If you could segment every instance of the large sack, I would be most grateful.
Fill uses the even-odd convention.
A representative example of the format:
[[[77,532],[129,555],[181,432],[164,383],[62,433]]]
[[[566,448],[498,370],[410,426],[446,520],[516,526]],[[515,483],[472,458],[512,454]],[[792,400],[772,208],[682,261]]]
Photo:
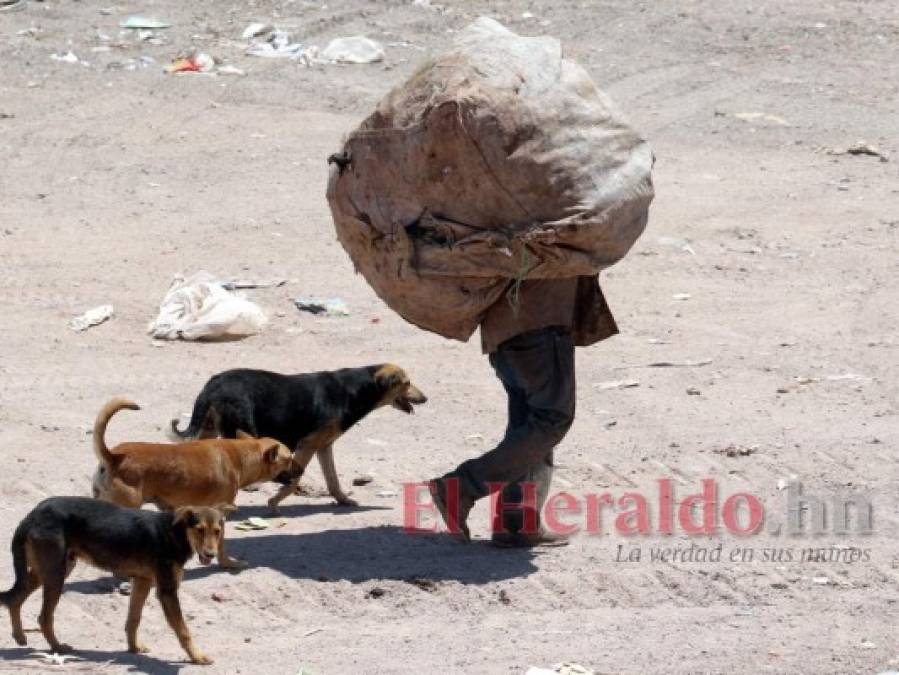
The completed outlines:
[[[424,65],[404,84],[391,92],[348,138],[331,174],[327,195],[340,242],[376,293],[406,320],[447,337],[467,340],[486,309],[520,279],[592,275],[621,259],[643,231],[653,193],[650,174],[653,158],[647,143],[625,122],[620,112],[580,66],[562,58],[559,40],[548,37],[520,37],[489,18],[481,18],[462,31],[447,52]]]

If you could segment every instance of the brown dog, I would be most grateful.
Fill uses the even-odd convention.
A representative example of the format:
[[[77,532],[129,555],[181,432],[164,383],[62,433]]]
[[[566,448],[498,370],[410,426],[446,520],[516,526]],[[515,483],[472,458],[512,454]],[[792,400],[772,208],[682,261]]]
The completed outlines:
[[[41,502],[21,521],[14,534],[11,545],[15,578],[14,586],[0,594],[0,604],[9,608],[13,637],[18,645],[26,645],[27,639],[21,622],[21,607],[31,593],[43,585],[43,601],[39,619],[40,629],[53,651],[61,654],[73,649],[57,639],[54,628],[54,612],[63,591],[64,582],[79,558],[101,569],[131,578],[132,588],[125,630],[129,652],[147,652],[146,648],[137,641],[137,631],[145,601],[154,584],[166,618],[193,663],[210,665],[211,661],[196,648],[184,620],[177,594],[185,563],[196,553],[203,565],[209,565],[218,550],[223,535],[225,514],[232,506],[178,508],[174,513],[124,508],[85,497],[52,497]]]
[[[269,481],[291,467],[292,454],[285,445],[272,438],[253,438],[245,434],[236,440],[210,439],[177,444],[143,443],[135,442],[118,444],[112,451],[107,448],[104,437],[109,420],[120,409],[140,409],[135,403],[122,399],[114,399],[105,405],[95,421],[93,437],[95,453],[100,464],[93,478],[93,492],[95,497],[121,506],[138,507],[146,503],[154,503],[165,511],[188,505],[233,504],[240,489],[256,482]],[[227,556],[222,537],[218,552],[219,564],[224,567],[245,567],[245,563]]]

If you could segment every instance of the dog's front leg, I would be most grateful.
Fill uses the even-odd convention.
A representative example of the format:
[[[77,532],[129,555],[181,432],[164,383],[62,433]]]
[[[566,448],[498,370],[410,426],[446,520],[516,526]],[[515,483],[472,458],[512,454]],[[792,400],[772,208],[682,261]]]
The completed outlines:
[[[140,577],[135,577],[131,579],[131,590],[127,621],[125,627],[128,647],[128,651],[135,653],[144,653],[149,651],[147,647],[138,642],[137,637],[137,631],[141,618],[143,609],[153,583],[151,579]]]
[[[193,663],[201,665],[213,664],[213,660],[200,652],[193,643],[192,637],[183,617],[176,589],[166,584],[166,587],[160,587],[158,591],[158,597],[162,606],[166,619],[178,638],[181,645],[187,653]]]
[[[278,515],[279,511],[278,506],[286,497],[295,492],[303,475],[317,448],[313,447],[304,447],[300,446],[294,455],[290,472],[292,477],[289,484],[281,487],[275,495],[267,501],[272,515]]]
[[[328,491],[331,495],[340,505],[347,506],[358,506],[358,502],[350,497],[342,491],[337,474],[333,456],[333,445],[329,445],[317,452],[317,457],[325,479]]]

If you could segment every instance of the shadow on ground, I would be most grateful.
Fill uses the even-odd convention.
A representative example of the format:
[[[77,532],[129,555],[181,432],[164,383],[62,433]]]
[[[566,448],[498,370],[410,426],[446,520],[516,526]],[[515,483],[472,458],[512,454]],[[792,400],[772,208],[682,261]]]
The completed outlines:
[[[3,671],[12,666],[22,671],[40,672],[43,666],[43,672],[65,671],[70,672],[76,671],[97,673],[101,671],[108,665],[119,665],[127,667],[127,672],[144,673],[151,675],[177,675],[183,667],[191,665],[187,662],[172,662],[158,659],[146,654],[131,654],[126,651],[79,649],[75,646],[74,659],[66,661],[64,666],[46,664],[41,658],[30,656],[36,652],[48,653],[49,649],[39,633],[34,640],[29,635],[29,643],[35,642],[25,647],[0,649],[0,663],[4,664]],[[124,637],[122,641],[124,647]]]
[[[339,529],[300,534],[259,533],[255,536],[228,541],[229,554],[246,560],[251,567],[269,567],[293,579],[366,581],[373,580],[406,580],[418,578],[437,581],[450,580],[466,584],[481,584],[499,580],[529,576],[538,569],[533,563],[534,552],[522,549],[498,549],[479,541],[464,546],[446,535],[409,534],[395,525],[352,529]],[[224,572],[217,566],[188,569],[185,574],[186,581]]]

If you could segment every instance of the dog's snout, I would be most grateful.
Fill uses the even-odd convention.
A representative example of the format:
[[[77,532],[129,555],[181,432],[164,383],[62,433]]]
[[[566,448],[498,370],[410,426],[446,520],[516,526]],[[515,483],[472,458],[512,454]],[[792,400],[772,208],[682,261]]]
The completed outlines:
[[[410,385],[406,395],[406,398],[411,402],[417,404],[423,404],[428,400],[426,395],[419,389],[413,385]]]

